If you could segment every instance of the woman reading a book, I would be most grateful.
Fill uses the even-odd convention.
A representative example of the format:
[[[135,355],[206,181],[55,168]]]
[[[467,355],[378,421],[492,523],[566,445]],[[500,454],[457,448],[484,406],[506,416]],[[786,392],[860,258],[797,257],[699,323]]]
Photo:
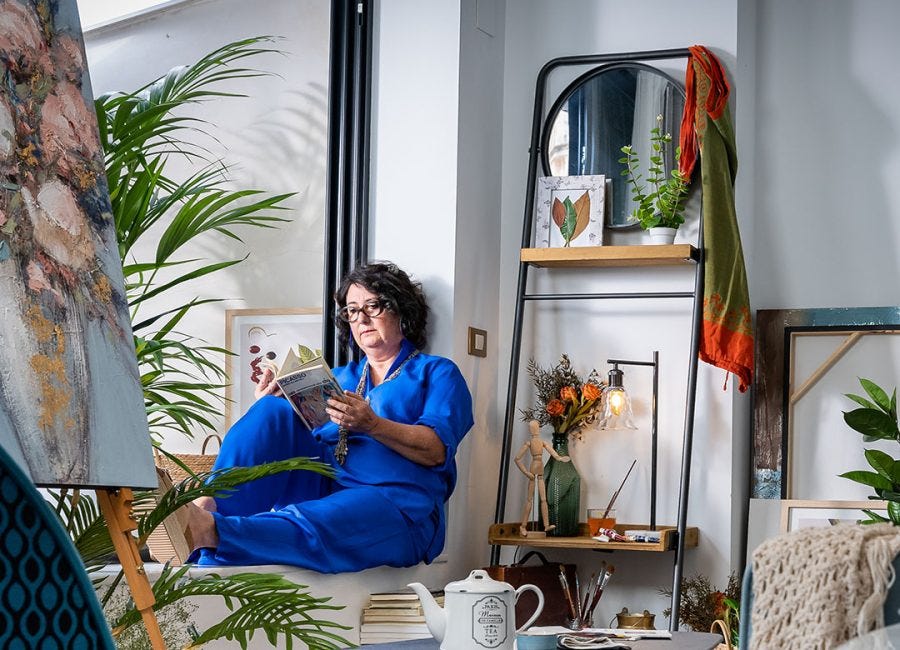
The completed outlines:
[[[335,294],[341,341],[357,346],[365,357],[333,371],[344,392],[328,400],[328,423],[309,431],[280,394],[271,369],[264,374],[256,391],[259,399],[226,435],[215,468],[252,465],[299,456],[317,457],[335,468],[333,480],[313,472],[287,472],[244,484],[229,497],[199,502],[203,509],[191,506],[190,529],[196,551],[191,558],[203,565],[290,564],[329,573],[359,570],[382,565],[402,567],[433,560],[443,549],[445,532],[444,505],[456,483],[455,451],[473,423],[471,395],[459,370],[451,360],[423,353],[428,307],[420,285],[392,263],[368,263],[350,271]]]

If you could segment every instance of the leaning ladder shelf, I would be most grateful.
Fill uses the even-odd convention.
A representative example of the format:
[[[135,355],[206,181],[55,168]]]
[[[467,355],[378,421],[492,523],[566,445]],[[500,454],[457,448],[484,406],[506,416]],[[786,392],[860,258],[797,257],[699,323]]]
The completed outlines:
[[[687,511],[691,461],[704,276],[703,210],[699,215],[697,248],[684,245],[658,246],[610,246],[558,249],[531,249],[532,231],[544,109],[549,74],[557,68],[689,58],[691,52],[685,48],[676,49],[560,57],[551,60],[542,67],[537,77],[530,139],[525,206],[515,308],[497,498],[494,525],[503,524],[511,455],[512,431],[516,416],[516,397],[522,339],[524,305],[529,301],[559,300],[651,298],[691,298],[693,303],[687,389],[676,527],[674,531],[674,561],[670,629],[674,630],[680,614],[681,582],[685,548],[688,536]],[[694,287],[692,292],[656,292],[585,294],[527,294],[528,272],[530,267],[638,267],[675,265],[694,264]],[[491,565],[498,564],[500,557],[500,545],[509,543],[508,537],[491,535]]]
[[[687,507],[692,446],[700,320],[702,315],[703,269],[703,246],[701,233],[699,248],[688,244],[559,248],[521,248],[520,270],[511,361],[495,524],[489,530],[488,541],[492,545],[491,564],[498,564],[500,547],[504,545],[518,545],[539,548],[573,548],[593,550],[651,552],[675,551],[671,622],[678,619],[685,547],[697,546],[699,534],[696,528],[687,526]],[[659,526],[661,538],[659,543],[605,543],[594,540],[585,533],[576,537],[523,537],[518,531],[519,524],[503,523],[504,516],[513,423],[515,415],[516,383],[520,355],[523,308],[525,302],[536,300],[619,299],[626,298],[689,298],[693,300],[691,336],[692,349],[689,366],[677,522],[676,526]],[[528,268],[617,268],[673,266],[695,265],[694,291],[584,294],[530,294],[526,293]]]

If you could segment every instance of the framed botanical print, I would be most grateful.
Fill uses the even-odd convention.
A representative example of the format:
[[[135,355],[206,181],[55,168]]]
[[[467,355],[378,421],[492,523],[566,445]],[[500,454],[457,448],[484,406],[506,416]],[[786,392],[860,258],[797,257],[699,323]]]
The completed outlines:
[[[602,175],[587,175],[583,176],[539,177],[536,211],[534,247],[544,247],[599,246],[603,244],[604,210],[606,187],[606,177]]]
[[[254,391],[267,364],[279,367],[290,347],[300,344],[315,350],[322,347],[322,314],[320,308],[283,308],[279,309],[242,309],[226,311],[225,348],[233,354],[227,357],[226,364],[228,383],[225,393],[226,399],[225,418],[228,427],[243,415],[255,401]]]

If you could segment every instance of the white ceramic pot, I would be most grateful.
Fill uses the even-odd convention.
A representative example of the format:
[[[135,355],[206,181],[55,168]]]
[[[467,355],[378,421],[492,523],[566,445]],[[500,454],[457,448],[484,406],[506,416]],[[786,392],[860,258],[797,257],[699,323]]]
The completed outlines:
[[[427,626],[433,637],[440,642],[440,650],[480,650],[487,647],[496,650],[515,650],[515,638],[517,633],[526,630],[538,617],[543,609],[544,598],[540,589],[532,584],[525,584],[516,589],[507,583],[493,580],[484,570],[473,570],[465,580],[452,582],[445,586],[445,606],[441,609],[432,595],[420,582],[407,585],[418,595],[423,608]],[[526,590],[533,591],[538,597],[537,607],[529,619],[517,629],[515,623],[515,605],[520,595]]]
[[[651,244],[673,244],[677,229],[665,227],[655,227],[648,229]]]

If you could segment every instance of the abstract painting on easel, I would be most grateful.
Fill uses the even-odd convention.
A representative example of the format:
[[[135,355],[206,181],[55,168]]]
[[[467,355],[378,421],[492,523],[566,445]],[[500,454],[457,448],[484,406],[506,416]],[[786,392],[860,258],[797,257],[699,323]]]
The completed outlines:
[[[97,487],[156,487],[156,480],[120,262],[75,0],[1,0],[0,5],[0,303],[0,443],[38,485]]]

